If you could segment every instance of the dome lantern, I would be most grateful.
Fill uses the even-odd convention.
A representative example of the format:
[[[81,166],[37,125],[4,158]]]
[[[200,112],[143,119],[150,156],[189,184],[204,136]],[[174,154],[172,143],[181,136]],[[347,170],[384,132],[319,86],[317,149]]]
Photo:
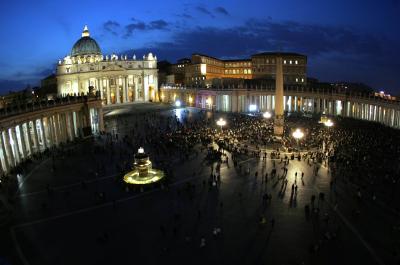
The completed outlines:
[[[71,52],[71,56],[75,57],[76,56],[86,56],[91,55],[89,56],[97,55],[101,55],[101,50],[99,46],[96,41],[92,38],[91,39],[90,34],[87,26],[85,26],[82,33],[82,36],[74,45]]]
[[[90,33],[89,32],[87,24],[86,26],[85,24],[84,29],[82,33],[82,37],[90,37]]]

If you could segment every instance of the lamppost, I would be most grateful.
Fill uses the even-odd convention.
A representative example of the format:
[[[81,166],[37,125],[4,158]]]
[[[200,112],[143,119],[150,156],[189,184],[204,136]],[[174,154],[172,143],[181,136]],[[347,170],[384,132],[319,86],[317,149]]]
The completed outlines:
[[[304,133],[300,130],[302,129],[297,128],[292,134],[292,135],[296,140],[297,145],[299,148],[299,140],[303,138],[304,137]]]
[[[222,118],[220,118],[216,123],[217,125],[221,127],[221,131],[222,131],[222,127],[226,125],[226,121]]]

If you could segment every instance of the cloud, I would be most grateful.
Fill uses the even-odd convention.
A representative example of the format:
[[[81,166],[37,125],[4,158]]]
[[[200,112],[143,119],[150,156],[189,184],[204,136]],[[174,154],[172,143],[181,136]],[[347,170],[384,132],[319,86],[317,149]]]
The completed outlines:
[[[116,36],[117,34],[118,36],[118,31],[120,28],[120,24],[118,22],[110,20],[109,20],[103,24],[103,30],[112,34]]]
[[[184,14],[178,14],[177,16],[181,17],[185,19],[193,19],[193,15],[192,17],[191,15],[187,13],[182,13]]]
[[[206,27],[185,28],[179,31],[173,32],[172,39],[173,47],[190,53],[195,52],[205,52],[217,56],[227,56],[244,55],[248,56],[254,53],[265,51],[278,50],[299,52],[304,53],[310,56],[318,56],[331,53],[350,54],[353,56],[372,56],[383,55],[382,41],[377,37],[367,34],[362,34],[350,28],[304,24],[292,21],[278,22],[274,22],[270,19],[260,20],[253,19],[247,21],[243,24],[238,26],[228,28]],[[165,47],[163,42],[154,42],[153,47]]]
[[[214,18],[214,15],[205,7],[201,6],[197,6],[196,9],[198,11],[201,13],[202,13],[211,17]]]
[[[229,12],[223,7],[220,6],[215,8],[215,12],[226,16],[230,16]]]
[[[151,21],[149,24],[149,28],[152,30],[165,30],[167,28],[168,24],[166,21],[162,20],[154,20],[156,21]]]
[[[142,31],[161,30],[168,30],[169,23],[162,19],[158,20],[150,21],[150,22],[146,24],[145,22],[132,18],[132,20],[135,23],[131,23],[125,26],[125,33],[124,37],[127,38],[133,35],[134,31]]]
[[[266,51],[282,51],[303,53],[309,57],[309,73],[322,80],[342,80],[365,82],[374,87],[384,86],[387,88],[396,89],[400,88],[400,82],[392,76],[395,69],[400,69],[400,57],[396,50],[397,43],[379,36],[361,32],[353,28],[301,23],[293,21],[275,21],[268,19],[254,19],[246,21],[241,25],[228,28],[208,27],[183,28],[173,32],[169,42],[154,42],[137,51],[144,53],[151,51],[157,54],[158,58],[174,61],[179,58],[189,56],[193,53],[202,53],[221,58],[246,58],[255,53]]]

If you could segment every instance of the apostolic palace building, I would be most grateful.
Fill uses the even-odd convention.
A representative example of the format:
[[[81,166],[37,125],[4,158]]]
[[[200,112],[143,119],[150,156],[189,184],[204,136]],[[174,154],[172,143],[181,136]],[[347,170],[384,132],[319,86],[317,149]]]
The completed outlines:
[[[71,53],[58,63],[57,70],[57,83],[59,95],[77,95],[91,93],[99,93],[102,102],[106,105],[124,103],[138,101],[154,101],[157,97],[158,80],[157,75],[157,59],[151,52],[147,56],[143,56],[143,60],[138,60],[135,55],[131,59],[124,55],[119,56],[115,54],[109,55],[103,55],[97,42],[91,37],[86,25],[81,37],[73,46]]]

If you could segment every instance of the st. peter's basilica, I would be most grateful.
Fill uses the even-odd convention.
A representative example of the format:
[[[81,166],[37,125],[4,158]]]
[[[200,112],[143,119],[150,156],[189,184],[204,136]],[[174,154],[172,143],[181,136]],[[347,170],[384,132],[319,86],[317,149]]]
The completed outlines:
[[[144,55],[142,60],[138,60],[134,54],[130,59],[125,55],[119,56],[115,54],[109,55],[103,55],[97,42],[91,37],[87,26],[85,26],[81,37],[74,45],[70,54],[63,59],[59,61],[57,68],[57,91],[59,95],[78,95],[91,93],[100,95],[104,105],[124,103],[138,101],[153,101],[158,97],[157,92],[158,83],[157,76],[157,57],[151,53]]]

